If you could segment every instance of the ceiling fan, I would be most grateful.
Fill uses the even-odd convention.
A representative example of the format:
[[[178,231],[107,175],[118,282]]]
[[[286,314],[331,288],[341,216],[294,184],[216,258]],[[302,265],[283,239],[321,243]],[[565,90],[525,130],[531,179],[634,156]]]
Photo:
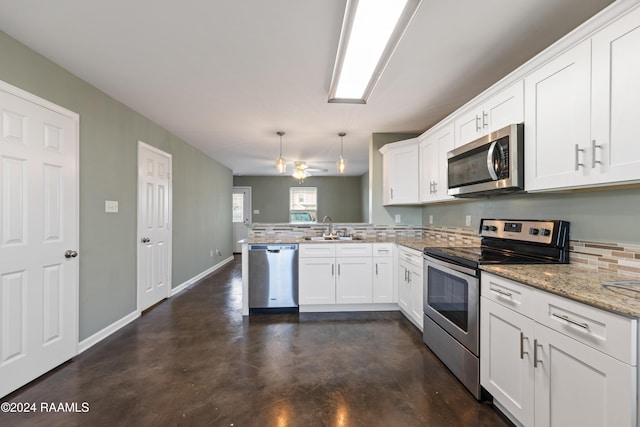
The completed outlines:
[[[292,176],[297,179],[301,182],[307,177],[312,176],[311,172],[328,172],[328,169],[312,167],[303,161],[294,161],[294,168]]]

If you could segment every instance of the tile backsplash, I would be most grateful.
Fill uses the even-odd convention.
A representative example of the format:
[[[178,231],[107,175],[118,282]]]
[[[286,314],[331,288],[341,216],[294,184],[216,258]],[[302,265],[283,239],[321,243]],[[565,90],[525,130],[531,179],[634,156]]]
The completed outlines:
[[[333,230],[342,234],[355,236],[368,239],[426,239],[432,242],[442,241],[444,245],[477,246],[481,243],[477,230],[465,228],[438,226],[382,225],[344,223],[333,223]],[[571,263],[598,270],[609,270],[640,277],[640,245],[572,240],[570,244],[570,255]],[[301,238],[321,235],[327,231],[327,224],[253,224],[249,230],[249,238]]]
[[[603,270],[611,270],[640,277],[640,246],[638,245],[611,243],[584,241],[579,240],[575,241],[571,240],[570,253],[571,263],[579,264],[588,268]]]

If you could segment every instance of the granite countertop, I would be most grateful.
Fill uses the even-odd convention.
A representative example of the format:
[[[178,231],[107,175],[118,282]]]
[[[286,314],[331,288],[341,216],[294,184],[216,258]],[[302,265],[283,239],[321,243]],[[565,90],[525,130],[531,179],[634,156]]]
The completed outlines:
[[[597,270],[573,264],[540,264],[536,265],[503,265],[497,266],[485,265],[481,267],[482,270],[543,290],[600,308],[618,313],[629,317],[640,318],[640,279],[635,277],[612,271]],[[617,287],[603,287],[601,283],[622,280],[634,280],[638,282],[638,292]]]
[[[241,241],[239,243],[258,244],[295,244],[293,243],[302,244],[333,243],[347,244],[354,243],[396,243],[409,248],[422,252],[425,247],[459,246],[461,244],[454,242],[450,242],[440,239],[417,238],[403,237],[394,238],[388,237],[381,237],[377,238],[373,237],[362,238],[358,238],[354,240],[307,240],[303,238],[289,237],[291,238],[280,238],[266,237],[264,238],[252,238]]]

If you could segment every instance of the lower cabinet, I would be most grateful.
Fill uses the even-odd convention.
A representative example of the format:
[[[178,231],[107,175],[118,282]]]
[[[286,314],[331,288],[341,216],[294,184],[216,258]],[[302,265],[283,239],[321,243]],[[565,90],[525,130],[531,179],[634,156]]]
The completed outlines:
[[[637,320],[627,318],[535,289],[519,283],[483,272],[481,294],[481,385],[494,397],[494,403],[518,424],[526,426],[636,426],[637,415],[636,410],[637,365],[635,348],[637,344]]]
[[[391,243],[373,243],[373,303],[393,303],[397,301],[395,294],[394,277],[394,267],[393,248],[395,245]]]
[[[400,247],[398,251],[398,303],[402,312],[411,321],[421,330],[423,329],[423,261],[421,252],[404,247]]]
[[[299,305],[368,304],[379,302],[393,302],[393,282],[390,283],[391,291],[388,283],[383,283],[384,277],[392,279],[388,271],[393,266],[379,262],[374,263],[372,244],[368,243],[313,243],[309,244],[300,244],[299,261]],[[385,301],[391,296],[391,301]]]

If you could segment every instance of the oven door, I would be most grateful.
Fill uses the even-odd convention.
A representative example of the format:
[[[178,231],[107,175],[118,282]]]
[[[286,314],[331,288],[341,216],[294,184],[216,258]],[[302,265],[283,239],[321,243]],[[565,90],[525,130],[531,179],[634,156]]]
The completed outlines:
[[[479,280],[475,270],[425,256],[424,261],[424,313],[443,329],[475,355],[479,356]]]

